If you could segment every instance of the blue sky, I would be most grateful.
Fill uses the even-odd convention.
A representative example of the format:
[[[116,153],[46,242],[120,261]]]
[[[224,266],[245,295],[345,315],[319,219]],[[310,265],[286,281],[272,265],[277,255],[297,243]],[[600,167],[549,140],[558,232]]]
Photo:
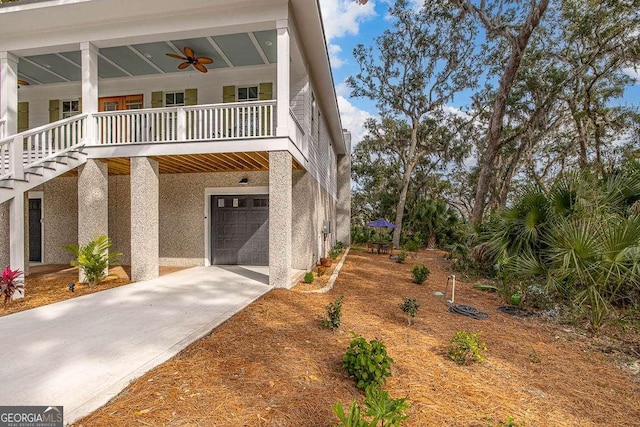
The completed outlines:
[[[349,90],[344,83],[346,78],[358,72],[358,67],[352,53],[354,47],[358,44],[371,45],[376,37],[389,27],[390,23],[385,17],[387,13],[389,3],[394,0],[371,0],[365,5],[359,5],[353,0],[319,0],[322,10],[327,41],[331,59],[339,106],[341,112],[343,126],[352,132],[354,142],[358,142],[364,133],[362,125],[367,118],[376,115],[375,105],[370,100],[350,97]],[[636,73],[639,83],[630,88],[620,103],[638,105],[640,99],[640,73]],[[424,0],[410,0],[418,8]]]

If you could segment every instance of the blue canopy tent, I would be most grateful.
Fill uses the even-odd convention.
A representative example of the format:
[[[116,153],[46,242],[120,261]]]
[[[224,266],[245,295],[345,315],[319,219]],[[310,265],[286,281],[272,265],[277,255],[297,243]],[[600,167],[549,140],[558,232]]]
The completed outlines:
[[[368,223],[367,224],[367,225],[373,227],[386,228],[393,229],[397,227],[392,223],[383,218],[379,218],[375,220]]]

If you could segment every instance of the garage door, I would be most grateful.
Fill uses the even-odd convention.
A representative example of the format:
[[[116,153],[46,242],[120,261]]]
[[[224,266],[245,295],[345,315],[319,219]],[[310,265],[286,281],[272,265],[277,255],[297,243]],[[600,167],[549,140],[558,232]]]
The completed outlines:
[[[212,248],[211,252],[212,256],[211,263],[221,265],[237,264],[244,265],[268,265],[269,254],[268,247],[269,242],[268,227],[268,195],[244,195],[240,196],[211,196],[211,212]]]

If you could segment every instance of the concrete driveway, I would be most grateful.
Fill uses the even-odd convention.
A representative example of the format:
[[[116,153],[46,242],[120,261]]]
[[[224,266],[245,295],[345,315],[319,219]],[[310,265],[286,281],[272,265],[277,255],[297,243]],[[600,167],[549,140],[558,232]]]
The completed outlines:
[[[172,273],[150,281],[141,282],[18,313],[0,318],[0,358],[3,362],[3,368],[0,372],[0,405],[31,405],[64,406],[64,423],[70,423],[103,405],[120,392],[130,381],[170,358],[194,341],[206,335],[214,328],[270,290],[267,267],[197,267]]]

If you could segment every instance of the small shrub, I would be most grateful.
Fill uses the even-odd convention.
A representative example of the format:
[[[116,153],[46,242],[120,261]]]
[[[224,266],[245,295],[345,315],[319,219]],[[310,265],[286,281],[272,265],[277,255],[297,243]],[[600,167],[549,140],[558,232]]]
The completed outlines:
[[[341,251],[341,250],[334,247],[329,253],[329,257],[334,260],[338,257]]]
[[[322,325],[333,330],[338,329],[341,323],[341,313],[342,301],[344,297],[343,295],[340,295],[335,301],[328,304],[326,308],[327,316],[326,318],[322,320]]]
[[[426,265],[422,264],[423,265],[415,265],[412,270],[413,278],[414,283],[419,284],[423,284],[426,280],[430,274],[430,270],[429,269]]]
[[[486,346],[477,333],[470,333],[463,331],[458,331],[450,342],[449,357],[461,365],[467,365],[476,362],[482,362],[485,358],[483,353],[486,349]]]
[[[384,385],[387,377],[391,376],[390,367],[394,360],[387,355],[386,348],[383,342],[374,339],[369,342],[361,336],[352,332],[352,339],[348,348],[343,358],[343,367],[356,382],[356,386],[361,389],[365,389],[368,385]]]
[[[326,271],[326,268],[320,267],[318,267],[317,272],[317,277],[320,277],[324,275]]]
[[[404,302],[399,305],[403,312],[407,315],[407,320],[410,327],[413,318],[417,315],[418,309],[420,305],[416,299],[410,298],[404,298]]]
[[[409,241],[408,241],[404,244],[403,249],[410,252],[418,252],[420,248],[421,244],[419,240],[414,239]]]
[[[312,272],[306,272],[304,276],[304,283],[305,283],[309,284],[313,282],[314,278],[314,276]]]
[[[522,298],[520,293],[515,293],[510,296],[510,301],[511,305],[516,306],[514,307],[519,307],[521,303],[521,300]]]
[[[8,265],[3,272],[0,281],[0,294],[4,296],[4,304],[6,304],[13,296],[17,290],[23,296],[24,288],[23,283],[18,283],[17,280],[23,273],[18,269],[12,270]]]
[[[408,417],[405,412],[410,406],[406,398],[400,398],[396,399],[390,398],[389,393],[374,386],[368,386],[365,391],[365,397],[364,405],[367,411],[362,414],[364,409],[359,406],[354,399],[349,408],[349,412],[345,414],[342,404],[338,402],[334,405],[333,410],[341,422],[340,427],[373,427],[378,426],[380,422],[382,426],[400,426],[402,421],[406,420]],[[370,422],[363,418],[363,415],[371,418]]]
[[[96,237],[85,245],[81,246],[72,244],[66,245],[65,249],[71,252],[75,258],[70,264],[79,268],[84,276],[86,281],[90,286],[94,286],[107,276],[108,267],[119,262],[122,253],[118,252],[109,252],[111,245],[111,239],[105,235],[101,235]]]
[[[334,248],[338,250],[338,251],[342,251],[345,247],[344,243],[340,241],[337,241],[334,246]]]
[[[499,423],[499,427],[521,427],[519,426],[521,425],[516,423],[514,418],[510,416],[508,416],[506,421],[500,421]]]
[[[406,260],[407,256],[407,255],[406,251],[402,250],[396,257],[396,261],[397,263],[404,264]]]

